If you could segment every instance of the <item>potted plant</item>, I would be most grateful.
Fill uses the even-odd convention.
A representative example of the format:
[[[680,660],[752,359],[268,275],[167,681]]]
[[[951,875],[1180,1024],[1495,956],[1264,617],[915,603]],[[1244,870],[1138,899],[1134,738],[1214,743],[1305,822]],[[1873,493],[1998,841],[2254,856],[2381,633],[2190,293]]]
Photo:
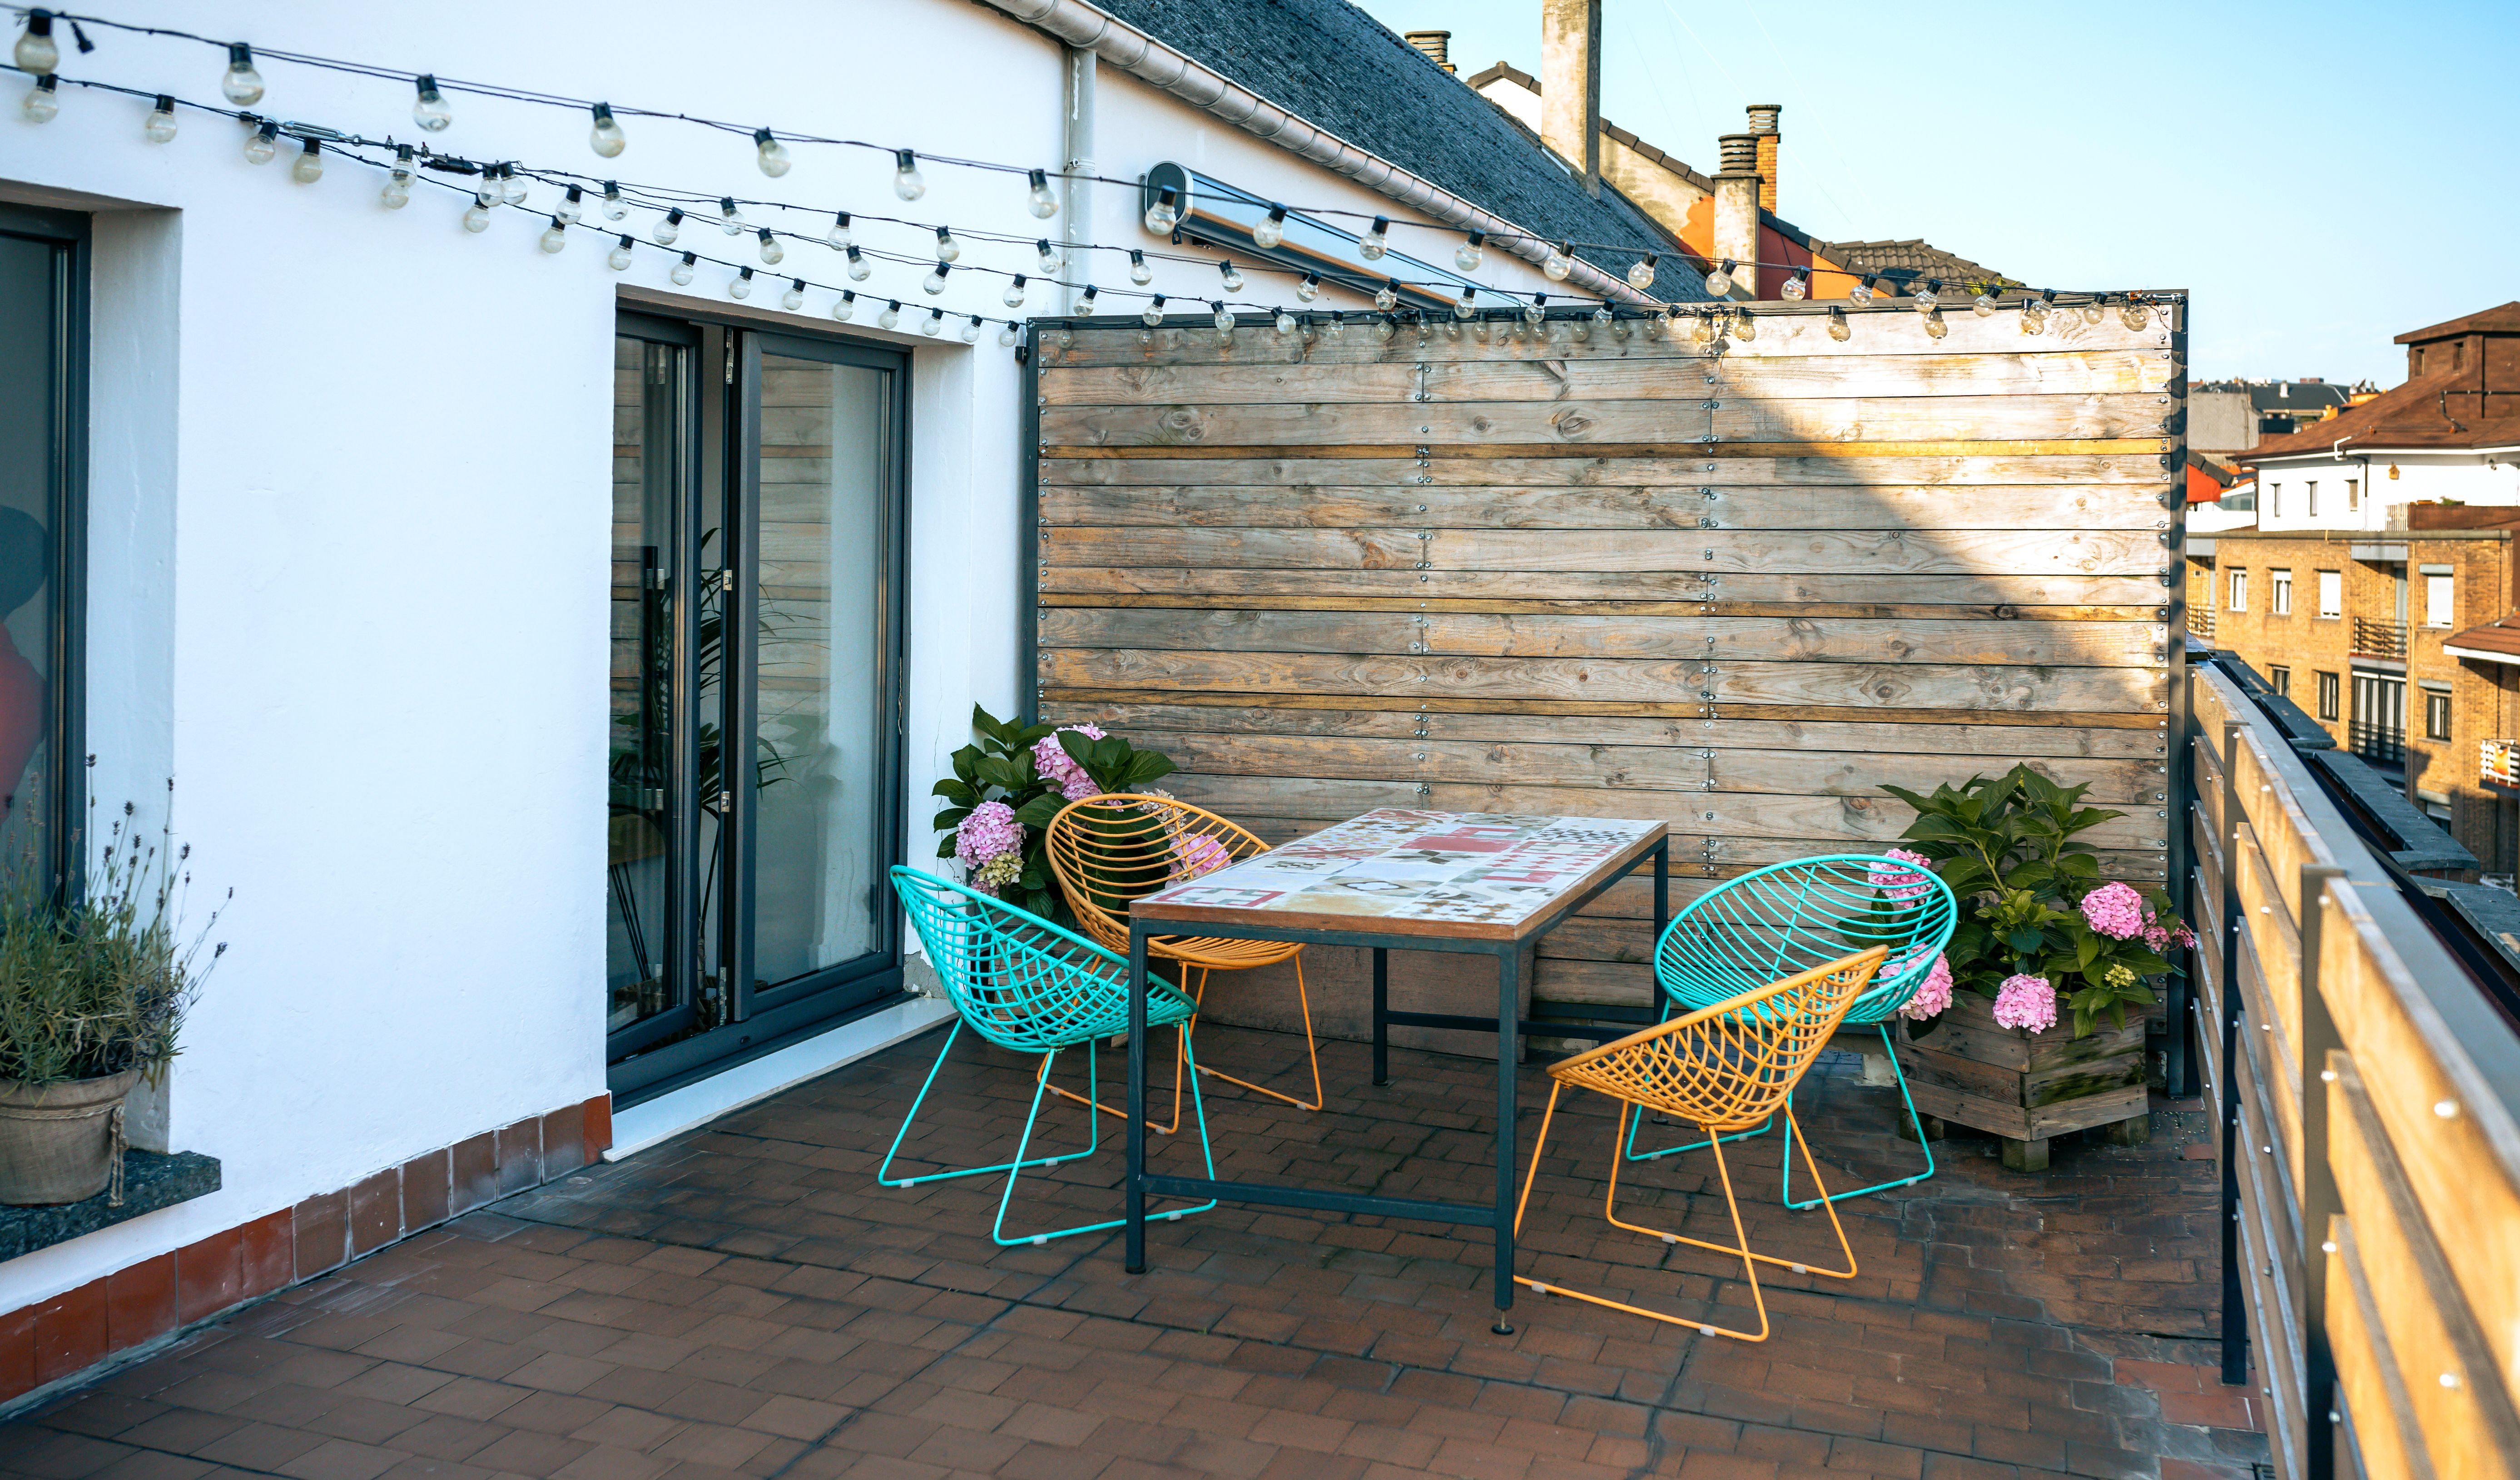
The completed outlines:
[[[190,941],[178,937],[189,846],[175,850],[166,831],[151,841],[131,827],[135,809],[127,802],[90,868],[84,892],[64,900],[35,885],[32,869],[20,868],[0,900],[0,1204],[44,1205],[82,1201],[103,1191],[119,1206],[125,1099],[145,1076],[155,1084],[178,1051],[183,1017],[225,942],[201,955],[217,911]]]
[[[2164,953],[2194,940],[2159,887],[2104,879],[2096,850],[2076,837],[2124,813],[2082,805],[2088,785],[2062,786],[2022,765],[2002,776],[1939,787],[1929,795],[1884,786],[1918,814],[1903,834],[1917,850],[1893,855],[1932,866],[1962,903],[1962,915],[1945,955],[1951,991],[1919,995],[1908,1010],[1897,1049],[1919,1111],[2002,1137],[2006,1164],[2022,1171],[2045,1168],[2049,1137],[2107,1125],[2127,1144],[2141,1141],[2147,1129],[2142,1021],[2130,1022],[2128,1008],[2146,1009],[2157,1001],[2152,984],[2178,968]],[[2060,1015],[2070,1019],[2071,1032],[2057,1032]]]
[[[1058,918],[1063,903],[1045,852],[1043,830],[1070,802],[1104,793],[1137,791],[1178,768],[1162,752],[1139,748],[1092,724],[1058,727],[999,720],[975,704],[972,723],[978,741],[953,753],[954,775],[937,782],[931,791],[946,802],[930,824],[944,833],[936,855],[960,860],[971,885],[1045,918]]]

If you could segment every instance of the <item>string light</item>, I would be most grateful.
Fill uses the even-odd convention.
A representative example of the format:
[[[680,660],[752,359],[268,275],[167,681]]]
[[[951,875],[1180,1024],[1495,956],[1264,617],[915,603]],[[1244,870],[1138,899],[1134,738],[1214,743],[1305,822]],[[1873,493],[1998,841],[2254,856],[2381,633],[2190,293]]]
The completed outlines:
[[[599,101],[591,105],[590,147],[597,156],[606,158],[617,157],[626,149],[626,134],[615,118],[608,103]]]
[[[576,225],[583,217],[583,199],[581,189],[573,184],[566,188],[562,200],[555,208],[555,215],[565,224]]]
[[[389,209],[400,209],[408,204],[414,176],[412,167],[413,152],[411,146],[398,146],[395,161],[380,194],[381,204]]]
[[[1626,270],[1625,279],[1632,288],[1642,292],[1648,290],[1656,279],[1658,268],[1658,255],[1647,252]]]
[[[1153,276],[1152,268],[1147,263],[1143,249],[1132,248],[1127,252],[1130,260],[1129,277],[1133,284],[1143,287],[1151,283]]]
[[[672,247],[677,240],[684,214],[679,207],[671,209],[656,223],[652,232],[652,240],[660,247]]]
[[[1571,242],[1562,242],[1551,247],[1543,265],[1544,275],[1552,282],[1564,282],[1571,273]]]
[[[412,112],[415,123],[425,131],[433,133],[445,130],[452,123],[452,112],[433,75],[422,74],[415,79],[416,99]]]
[[[1034,168],[1028,172],[1029,189],[1027,195],[1027,206],[1036,219],[1048,219],[1057,214],[1059,203],[1056,194],[1048,187],[1046,170]]]
[[[1536,328],[1542,325],[1545,319],[1546,311],[1546,293],[1535,293],[1531,302],[1522,308],[1521,315],[1526,324]]]
[[[805,299],[805,285],[803,279],[791,279],[789,287],[782,295],[782,307],[792,312],[802,309]]]
[[[1035,244],[1039,275],[1048,278],[1056,278],[1062,265],[1062,256],[1047,239],[1038,239]]]
[[[1456,320],[1468,320],[1475,310],[1474,305],[1477,291],[1474,285],[1464,285],[1458,300],[1454,303],[1452,311]]]
[[[476,200],[465,211],[461,218],[461,224],[468,233],[477,234],[486,230],[489,224],[488,209]]]
[[[847,322],[854,318],[856,295],[853,291],[843,290],[834,300],[830,309],[831,316],[836,321]]]
[[[948,275],[952,269],[950,264],[941,261],[934,264],[931,271],[922,282],[921,286],[923,292],[932,296],[940,294],[945,291]]]
[[[1287,212],[1286,206],[1272,202],[1265,217],[1253,227],[1252,234],[1254,245],[1262,250],[1274,249],[1282,244]]]
[[[248,161],[258,165],[268,162],[276,157],[278,128],[276,123],[265,120],[259,122],[248,136],[244,149],[244,155]]]
[[[1972,300],[1972,310],[1977,317],[1984,317],[1991,315],[1998,307],[1998,300],[1994,297],[1991,290],[1979,292]]]
[[[1169,236],[1178,224],[1177,191],[1171,187],[1161,187],[1154,204],[1148,206],[1143,221],[1148,233],[1160,236]]]
[[[1478,270],[1483,258],[1483,248],[1486,238],[1484,231],[1472,230],[1467,235],[1462,245],[1456,250],[1454,259],[1458,268],[1465,272]]]
[[[603,213],[606,219],[616,223],[625,219],[627,215],[627,205],[620,193],[617,182],[608,180],[604,182],[602,201]]]
[[[1386,279],[1385,283],[1375,293],[1373,301],[1376,308],[1385,313],[1391,312],[1397,305],[1400,290],[1400,286],[1396,279]]]
[[[1079,300],[1078,307],[1083,314],[1091,316],[1096,310],[1096,302],[1099,295],[1099,288],[1089,284],[1083,291]]]
[[[1140,317],[1143,324],[1149,329],[1160,327],[1163,319],[1166,300],[1162,294],[1155,294],[1143,310]]]
[[[949,228],[941,225],[935,231],[936,242],[935,254],[938,260],[949,262],[958,261],[962,253],[961,244],[954,237]]]
[[[737,277],[731,280],[728,286],[729,295],[740,300],[748,298],[753,285],[753,271],[748,265],[740,269]]]
[[[521,204],[527,196],[527,186],[516,175],[513,165],[504,163],[497,167],[502,184],[505,202],[510,204]]]
[[[2139,331],[2146,327],[2149,315],[2146,307],[2130,297],[2121,304],[2120,313],[2122,326],[2131,331]]]
[[[1912,307],[1920,314],[1930,314],[1936,311],[1939,305],[1940,292],[1943,285],[1940,280],[1929,279],[1913,286]]]
[[[1737,264],[1732,259],[1724,259],[1704,276],[1704,288],[1710,295],[1720,298],[1730,296],[1733,282],[1732,276]]]
[[[1220,271],[1221,285],[1226,292],[1233,293],[1241,292],[1245,285],[1244,278],[1230,259],[1220,262]]]
[[[1290,336],[1297,331],[1298,325],[1294,315],[1282,308],[1275,311],[1274,326],[1281,336]]]
[[[941,308],[931,308],[929,315],[925,320],[921,321],[919,326],[921,334],[925,336],[935,337],[943,327],[943,314]]]
[[[1015,345],[1019,336],[1017,326],[1011,321],[1002,325],[996,339],[1001,347],[1010,348]]]
[[[748,225],[733,198],[721,196],[719,205],[719,223],[723,232],[730,237],[743,234]]]
[[[791,156],[784,144],[780,142],[768,127],[756,129],[753,135],[759,168],[766,177],[779,178],[788,174],[792,165]]]
[[[2081,311],[2087,325],[2095,326],[2101,323],[2106,313],[2099,296],[2096,295],[2082,305]]]
[[[764,265],[776,266],[784,260],[786,254],[784,247],[770,228],[765,226],[758,230],[759,255]]]
[[[897,197],[906,202],[915,202],[924,195],[926,187],[923,176],[919,169],[915,150],[901,149],[895,151],[896,165],[893,188]]]
[[[1377,322],[1375,332],[1378,340],[1387,342],[1394,336],[1395,323],[1386,315]]]
[[[965,344],[976,343],[982,325],[982,320],[974,314],[968,318],[967,322],[959,331],[959,336]]]
[[[52,15],[47,10],[36,9],[28,12],[25,29],[17,41],[13,55],[15,66],[22,70],[40,75],[51,74],[59,65],[59,49],[51,34]]]
[[[1371,228],[1360,240],[1359,250],[1361,257],[1368,261],[1379,260],[1387,252],[1390,222],[1386,216],[1374,215]]]
[[[1316,272],[1307,272],[1298,282],[1294,291],[1298,300],[1308,303],[1315,301],[1319,293],[1321,283],[1320,275]]]
[[[1800,301],[1807,296],[1809,286],[1804,270],[1797,266],[1789,274],[1778,290],[1783,299]]]
[[[615,271],[626,271],[633,263],[633,239],[626,234],[618,237],[607,259],[608,267]]]
[[[54,74],[48,72],[38,77],[22,101],[22,111],[27,120],[37,123],[49,122],[59,112],[58,80]]]
[[[151,112],[144,120],[144,138],[153,143],[164,143],[172,141],[176,137],[178,127],[175,112],[175,100],[169,95],[158,94]]]
[[[1861,275],[1860,279],[1849,291],[1850,299],[1860,305],[1868,305],[1874,298],[1878,274],[1868,272]]]
[[[262,98],[265,90],[263,79],[255,67],[250,47],[242,41],[229,45],[229,65],[221,79],[221,92],[231,105],[241,108],[250,107]]]
[[[887,305],[878,316],[878,327],[888,331],[898,328],[900,304],[897,300],[887,300]]]
[[[564,223],[556,215],[550,219],[550,225],[539,237],[539,246],[545,253],[557,254],[566,247],[566,229]]]
[[[852,281],[863,282],[868,280],[871,275],[872,269],[858,247],[850,246],[845,249],[847,275]]]
[[[696,252],[684,251],[675,265],[669,272],[669,280],[677,286],[688,286],[695,277]]]
[[[1027,278],[1020,274],[1015,274],[1002,295],[1002,301],[1008,308],[1019,308],[1023,306],[1026,293]]]
[[[1851,336],[1851,327],[1843,309],[1832,305],[1827,312],[1827,332],[1831,339],[1842,342],[1848,340]]]
[[[301,137],[299,141],[301,152],[292,168],[292,178],[298,184],[313,184],[320,180],[325,169],[321,142],[311,137]]]

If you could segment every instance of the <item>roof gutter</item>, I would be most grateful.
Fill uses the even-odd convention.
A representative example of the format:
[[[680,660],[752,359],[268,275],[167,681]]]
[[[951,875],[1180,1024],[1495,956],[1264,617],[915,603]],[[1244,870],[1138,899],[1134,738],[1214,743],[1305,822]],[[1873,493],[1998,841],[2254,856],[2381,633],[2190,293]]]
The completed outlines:
[[[2497,652],[2446,644],[2443,650],[2446,655],[2467,659],[2506,665],[2520,665],[2520,655]]]
[[[1093,51],[1099,58],[1182,100],[1314,163],[1325,165],[1397,202],[1453,226],[1505,238],[1495,245],[1537,266],[1547,258],[1550,247],[1532,233],[1298,116],[1084,0],[978,0],[1071,46]],[[1659,303],[1617,277],[1577,257],[1565,286],[1594,295],[1636,303]]]

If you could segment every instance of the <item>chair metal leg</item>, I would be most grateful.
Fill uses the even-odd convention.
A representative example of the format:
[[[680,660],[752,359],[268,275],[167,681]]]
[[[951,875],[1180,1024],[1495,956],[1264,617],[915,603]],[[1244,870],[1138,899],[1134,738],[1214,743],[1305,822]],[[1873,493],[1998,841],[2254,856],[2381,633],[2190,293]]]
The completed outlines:
[[[1864,1188],[1847,1190],[1825,1195],[1829,1202],[1912,1185],[1934,1176],[1935,1166],[1930,1143],[1925,1136],[1885,1023],[1878,1026],[1903,1099],[1903,1105],[1925,1156],[1925,1168],[1921,1173],[1903,1179],[1894,1180]],[[1816,1198],[1796,1200],[1791,1197],[1790,1175],[1792,1153],[1790,1128],[1782,1167],[1782,1198],[1787,1207],[1802,1211],[1816,1205],[1822,1199]],[[1790,1093],[1786,1103],[1792,1103]]]
[[[895,1180],[888,1177],[889,1169],[964,1024],[957,1020],[878,1170],[878,1183],[886,1188],[905,1188],[922,1184],[1000,1172],[1012,1172],[1021,1160],[1022,1146],[1017,1149],[1018,1162],[956,1170]],[[1099,1144],[1099,1122],[1092,1126],[1094,1137],[1087,1148],[1076,1152],[1054,1155],[1019,1164],[1046,1167],[1091,1155]],[[1045,1056],[1040,1078],[1046,1084],[1050,1055]]]
[[[1180,1027],[1180,1041],[1177,1045],[1173,1119],[1170,1125],[1158,1125],[1148,1119],[1148,1128],[1158,1134],[1169,1135],[1177,1132],[1180,1122],[1180,1104],[1184,1071],[1183,1065],[1191,1024],[1187,1022]],[[1125,1119],[1124,1109],[1103,1104],[1095,1097],[1078,1095],[1059,1086],[1051,1085],[1051,1093],[1081,1104],[1090,1104],[1100,1113]]]
[[[1056,1238],[1120,1227],[1128,1220],[1119,1218],[1011,1238],[1004,1234],[1004,1225],[1020,1169],[1028,1164],[1023,1158],[1048,1082],[1048,1067],[1059,1050],[1046,1055],[1044,1066],[1017,1149],[1015,1161],[1007,1167],[1008,1177],[992,1231],[993,1241],[1002,1246],[1040,1245]],[[1215,1168],[1203,1113],[1203,1106],[1193,1073],[1191,1091],[1208,1180],[1215,1180]],[[1148,1215],[1150,1219],[1173,1220],[1214,1208],[1218,1203],[1213,1199],[1196,1205]],[[1089,1100],[1098,1093],[1091,1048],[1088,1044]],[[1099,1130],[1099,1119],[1089,1116]]]
[[[1301,952],[1292,958],[1296,973],[1300,1007],[1307,1043],[1308,1059],[1313,1083],[1313,1099],[1309,1102],[1274,1090],[1234,1077],[1214,1068],[1203,1068],[1200,1072],[1248,1090],[1277,1099],[1308,1112],[1319,1112],[1325,1101],[1318,1059],[1317,1045],[1309,1009],[1309,999],[1303,975]],[[1202,967],[1197,1000],[1202,1002],[1207,973]],[[1194,1028],[1196,1019],[1194,1015],[1185,1029]],[[1175,1115],[1178,1124],[1178,1089]]]

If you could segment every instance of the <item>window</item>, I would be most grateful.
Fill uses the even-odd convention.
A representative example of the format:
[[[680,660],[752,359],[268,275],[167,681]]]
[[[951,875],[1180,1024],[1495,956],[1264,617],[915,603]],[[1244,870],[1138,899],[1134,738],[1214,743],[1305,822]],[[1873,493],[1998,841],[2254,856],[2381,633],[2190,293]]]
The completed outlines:
[[[2318,718],[2324,721],[2334,721],[2340,718],[2340,676],[2334,672],[2317,672],[2317,696]]]
[[[2292,608],[2292,574],[2290,569],[2271,569],[2271,613],[2277,615],[2289,615]]]
[[[2454,815],[2452,799],[2448,793],[2425,788],[2417,788],[2416,800],[2425,816],[2447,831],[2452,830]]]
[[[2348,738],[2352,750],[2375,766],[2398,767],[2405,763],[2407,686],[2404,678],[2390,673],[2357,670],[2353,675],[2353,711],[2348,722]]]
[[[2267,669],[2268,683],[2274,694],[2288,697],[2290,693],[2291,670],[2288,666],[2272,665]]]
[[[2247,570],[2234,568],[2229,573],[2229,590],[2228,609],[2235,611],[2247,611]]]
[[[2423,576],[2425,593],[2425,626],[2436,628],[2449,628],[2455,625],[2453,595],[2453,577],[2451,573],[2431,571],[2428,567]]]
[[[2428,740],[2448,741],[2452,737],[2452,697],[2449,692],[2435,689],[2427,684],[2424,695],[2425,711],[2425,735]]]
[[[2308,480],[2306,484],[2306,508],[2307,516],[2315,518],[2319,515],[2318,498],[2318,480]]]
[[[2268,485],[2269,500],[2267,512],[2270,517],[2281,517],[2283,510],[2282,489],[2280,482],[2274,482]]]
[[[2318,572],[2318,616],[2324,618],[2339,618],[2342,614],[2341,571],[2322,570]]]
[[[2349,512],[2359,509],[2359,479],[2350,478],[2345,480],[2348,501],[2347,506]]]
[[[2452,347],[2452,369],[2455,373],[2463,368],[2465,339],[2453,340]]]

